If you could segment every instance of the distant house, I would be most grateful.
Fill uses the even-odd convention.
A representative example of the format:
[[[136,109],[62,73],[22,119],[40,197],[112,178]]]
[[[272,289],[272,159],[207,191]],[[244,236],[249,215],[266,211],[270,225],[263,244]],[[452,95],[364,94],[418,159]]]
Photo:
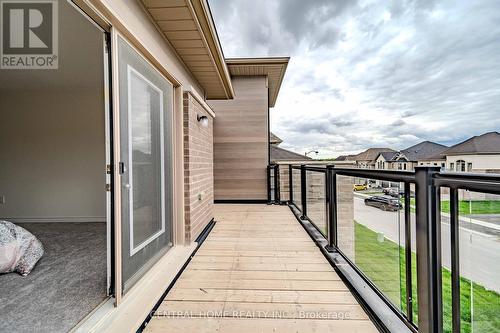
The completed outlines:
[[[418,166],[438,166],[442,169],[440,170],[445,170],[446,168],[446,157],[442,154],[444,153],[440,153],[433,155],[423,158],[418,161]]]
[[[389,152],[393,152],[395,153],[396,151],[390,148],[370,148],[356,155],[352,156],[352,158],[351,159],[355,161],[358,168],[362,168],[373,169],[376,167],[376,161],[378,156],[382,153]]]
[[[405,156],[409,163],[409,170],[413,170],[415,166],[420,165],[428,165],[445,167],[441,164],[445,162],[444,161],[441,154],[445,151],[448,147],[444,145],[429,141],[424,141],[420,143],[405,149],[400,152]]]
[[[352,161],[354,156],[356,155],[341,155],[336,158],[335,157],[335,161]]]
[[[376,168],[379,169],[393,169],[395,158],[399,153],[395,151],[392,151],[388,152],[383,152],[379,154],[375,161]]]
[[[394,151],[390,152],[381,152],[377,157],[375,163],[376,168],[380,169],[405,170],[414,170],[414,167],[418,165],[434,165],[443,167],[444,159],[441,154],[441,153],[449,147],[429,141],[424,141],[417,144],[397,152]]]
[[[496,132],[489,132],[469,139],[455,145],[446,150],[442,153],[445,157],[446,164],[448,171],[465,172],[488,173],[500,173],[500,133]]]
[[[284,148],[278,147],[283,141],[282,139],[277,136],[273,133],[270,133],[270,159],[273,164],[273,162],[296,161],[303,161],[312,160],[311,158],[304,155],[293,152]]]
[[[269,142],[271,145],[277,146],[283,142],[283,140],[273,133],[271,131],[270,135]]]

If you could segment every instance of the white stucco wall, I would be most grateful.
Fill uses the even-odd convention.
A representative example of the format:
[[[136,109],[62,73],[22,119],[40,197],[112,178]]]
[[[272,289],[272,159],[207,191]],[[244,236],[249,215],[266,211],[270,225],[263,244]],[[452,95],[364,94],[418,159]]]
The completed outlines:
[[[472,163],[472,171],[484,172],[486,170],[500,170],[500,154],[486,154],[484,155],[462,155],[446,156],[446,168],[450,170],[450,163],[454,163],[454,166],[456,166],[457,161],[461,160],[465,161],[467,167],[467,163]]]

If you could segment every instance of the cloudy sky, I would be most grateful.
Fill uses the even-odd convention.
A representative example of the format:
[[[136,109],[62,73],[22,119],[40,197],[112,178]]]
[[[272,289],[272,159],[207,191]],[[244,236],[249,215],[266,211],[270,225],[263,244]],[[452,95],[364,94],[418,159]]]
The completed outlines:
[[[370,147],[388,147],[402,149],[426,139],[449,145],[488,131],[500,131],[500,0],[393,1],[317,0],[209,0],[223,48],[226,57],[271,56],[290,56],[291,60],[275,108],[271,110],[271,129],[285,141],[282,146],[301,153],[313,149],[319,150],[321,157],[333,157],[342,154],[355,153]]]

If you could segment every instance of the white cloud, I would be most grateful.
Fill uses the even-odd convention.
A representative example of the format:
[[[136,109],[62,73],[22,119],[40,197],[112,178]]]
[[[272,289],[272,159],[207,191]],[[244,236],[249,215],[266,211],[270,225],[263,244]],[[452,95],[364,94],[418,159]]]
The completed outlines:
[[[317,148],[323,157],[355,152],[374,146],[390,146],[398,150],[427,139],[449,145],[473,135],[500,128],[500,25],[500,2],[493,0],[465,1],[366,1],[238,0],[209,0],[226,57],[291,55],[291,60],[276,106],[271,112],[272,130],[284,140],[283,146],[301,152]]]

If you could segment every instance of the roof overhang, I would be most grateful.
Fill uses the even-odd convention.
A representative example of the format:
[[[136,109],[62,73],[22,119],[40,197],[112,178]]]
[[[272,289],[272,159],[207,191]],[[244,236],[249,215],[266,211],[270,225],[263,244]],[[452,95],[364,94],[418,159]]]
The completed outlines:
[[[229,73],[208,4],[206,0],[141,0],[154,22],[177,53],[186,66],[205,91],[206,99],[232,99],[234,94]]]
[[[267,58],[239,58],[225,59],[230,72],[231,76],[267,76],[268,80],[269,96],[269,107],[274,107],[276,102],[277,98],[286,70],[290,57],[271,57]]]

